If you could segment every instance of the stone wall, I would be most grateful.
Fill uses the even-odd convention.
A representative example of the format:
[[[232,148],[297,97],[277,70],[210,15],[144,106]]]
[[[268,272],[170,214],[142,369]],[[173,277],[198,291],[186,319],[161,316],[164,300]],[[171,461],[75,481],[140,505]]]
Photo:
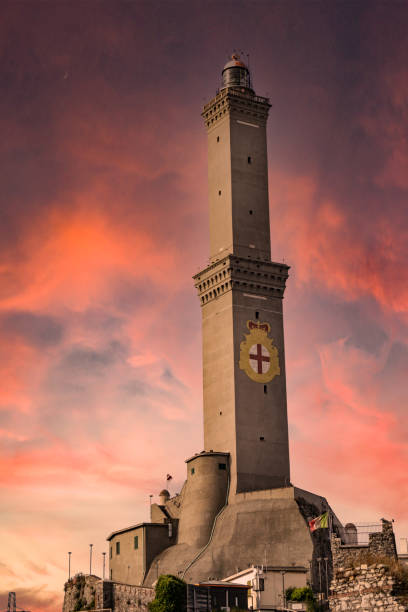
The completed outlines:
[[[382,532],[369,534],[369,544],[365,546],[359,545],[342,545],[340,538],[332,536],[331,546],[332,550],[334,577],[331,585],[330,608],[333,612],[348,611],[355,611],[408,612],[408,574],[398,562],[392,523],[382,519]]]
[[[408,612],[408,591],[405,585],[394,577],[387,566],[383,564],[374,564],[369,566],[363,564],[356,567],[348,569],[344,568],[338,570],[331,586],[332,592],[330,599],[330,608],[333,612],[352,611],[363,611],[372,612],[376,611],[393,612]]]
[[[364,561],[371,557],[376,558],[381,557],[396,560],[397,554],[394,534],[393,531],[392,522],[382,519],[382,532],[374,533],[369,534],[369,545],[342,544],[341,539],[332,535],[331,547],[334,569],[339,568],[346,568],[354,565],[360,561]]]
[[[95,576],[83,575],[75,576],[65,584],[65,594],[63,608],[63,612],[78,612],[84,610],[92,610],[95,612],[148,612],[148,603],[154,599],[154,589],[150,588],[124,584],[107,580],[104,581]]]
[[[77,574],[65,583],[64,590],[65,591],[63,607],[63,612],[76,612],[85,609],[92,609],[95,607],[96,593],[96,586],[101,581],[99,577],[92,575]]]

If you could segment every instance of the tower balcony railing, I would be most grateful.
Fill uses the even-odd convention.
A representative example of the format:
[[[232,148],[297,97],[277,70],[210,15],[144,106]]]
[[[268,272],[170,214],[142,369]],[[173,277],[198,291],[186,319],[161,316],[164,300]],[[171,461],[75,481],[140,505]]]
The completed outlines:
[[[210,108],[213,104],[217,102],[226,96],[232,96],[246,100],[262,104],[266,104],[270,106],[269,98],[256,95],[249,90],[247,91],[243,90],[240,88],[234,88],[230,87],[217,92],[216,96],[208,103],[203,107],[203,112]]]

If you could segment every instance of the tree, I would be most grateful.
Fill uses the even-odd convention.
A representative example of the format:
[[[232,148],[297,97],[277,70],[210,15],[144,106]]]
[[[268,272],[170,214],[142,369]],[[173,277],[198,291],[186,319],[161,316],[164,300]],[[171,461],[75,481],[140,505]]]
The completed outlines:
[[[172,575],[161,575],[156,583],[155,594],[155,598],[149,605],[149,612],[184,612],[186,609],[186,604],[187,586],[184,581]]]

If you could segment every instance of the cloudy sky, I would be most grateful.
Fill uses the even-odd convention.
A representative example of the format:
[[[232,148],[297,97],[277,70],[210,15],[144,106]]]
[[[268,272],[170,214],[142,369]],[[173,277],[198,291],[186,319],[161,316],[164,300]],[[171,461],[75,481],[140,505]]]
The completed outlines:
[[[106,536],[113,530],[148,519],[149,494],[158,494],[168,473],[173,475],[171,493],[180,490],[185,474],[184,459],[202,448],[201,350],[200,309],[191,278],[208,258],[206,136],[200,113],[219,85],[221,68],[234,48],[249,53],[256,93],[270,96],[272,106],[268,128],[272,258],[292,266],[284,304],[293,484],[326,496],[342,521],[377,522],[381,517],[394,518],[398,538],[408,536],[407,421],[408,339],[408,74],[408,5],[403,2],[239,1],[2,1],[0,11],[0,187],[0,403],[1,501],[0,609],[6,607],[8,590],[17,591],[17,604],[36,612],[58,612],[67,571],[67,552],[72,550],[72,572],[88,570],[88,544],[94,543],[94,572],[100,573]]]

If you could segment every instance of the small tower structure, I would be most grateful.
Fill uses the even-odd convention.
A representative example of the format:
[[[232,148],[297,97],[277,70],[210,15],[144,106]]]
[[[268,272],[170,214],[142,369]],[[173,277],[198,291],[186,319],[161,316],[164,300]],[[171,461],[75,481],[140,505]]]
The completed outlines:
[[[222,71],[222,86],[220,92],[205,106],[202,114],[208,134],[208,186],[210,225],[210,264],[194,277],[202,309],[204,448],[230,453],[231,493],[288,486],[290,481],[283,320],[282,302],[289,268],[286,264],[271,262],[266,127],[270,104],[269,99],[255,95],[249,69],[235,53]]]

